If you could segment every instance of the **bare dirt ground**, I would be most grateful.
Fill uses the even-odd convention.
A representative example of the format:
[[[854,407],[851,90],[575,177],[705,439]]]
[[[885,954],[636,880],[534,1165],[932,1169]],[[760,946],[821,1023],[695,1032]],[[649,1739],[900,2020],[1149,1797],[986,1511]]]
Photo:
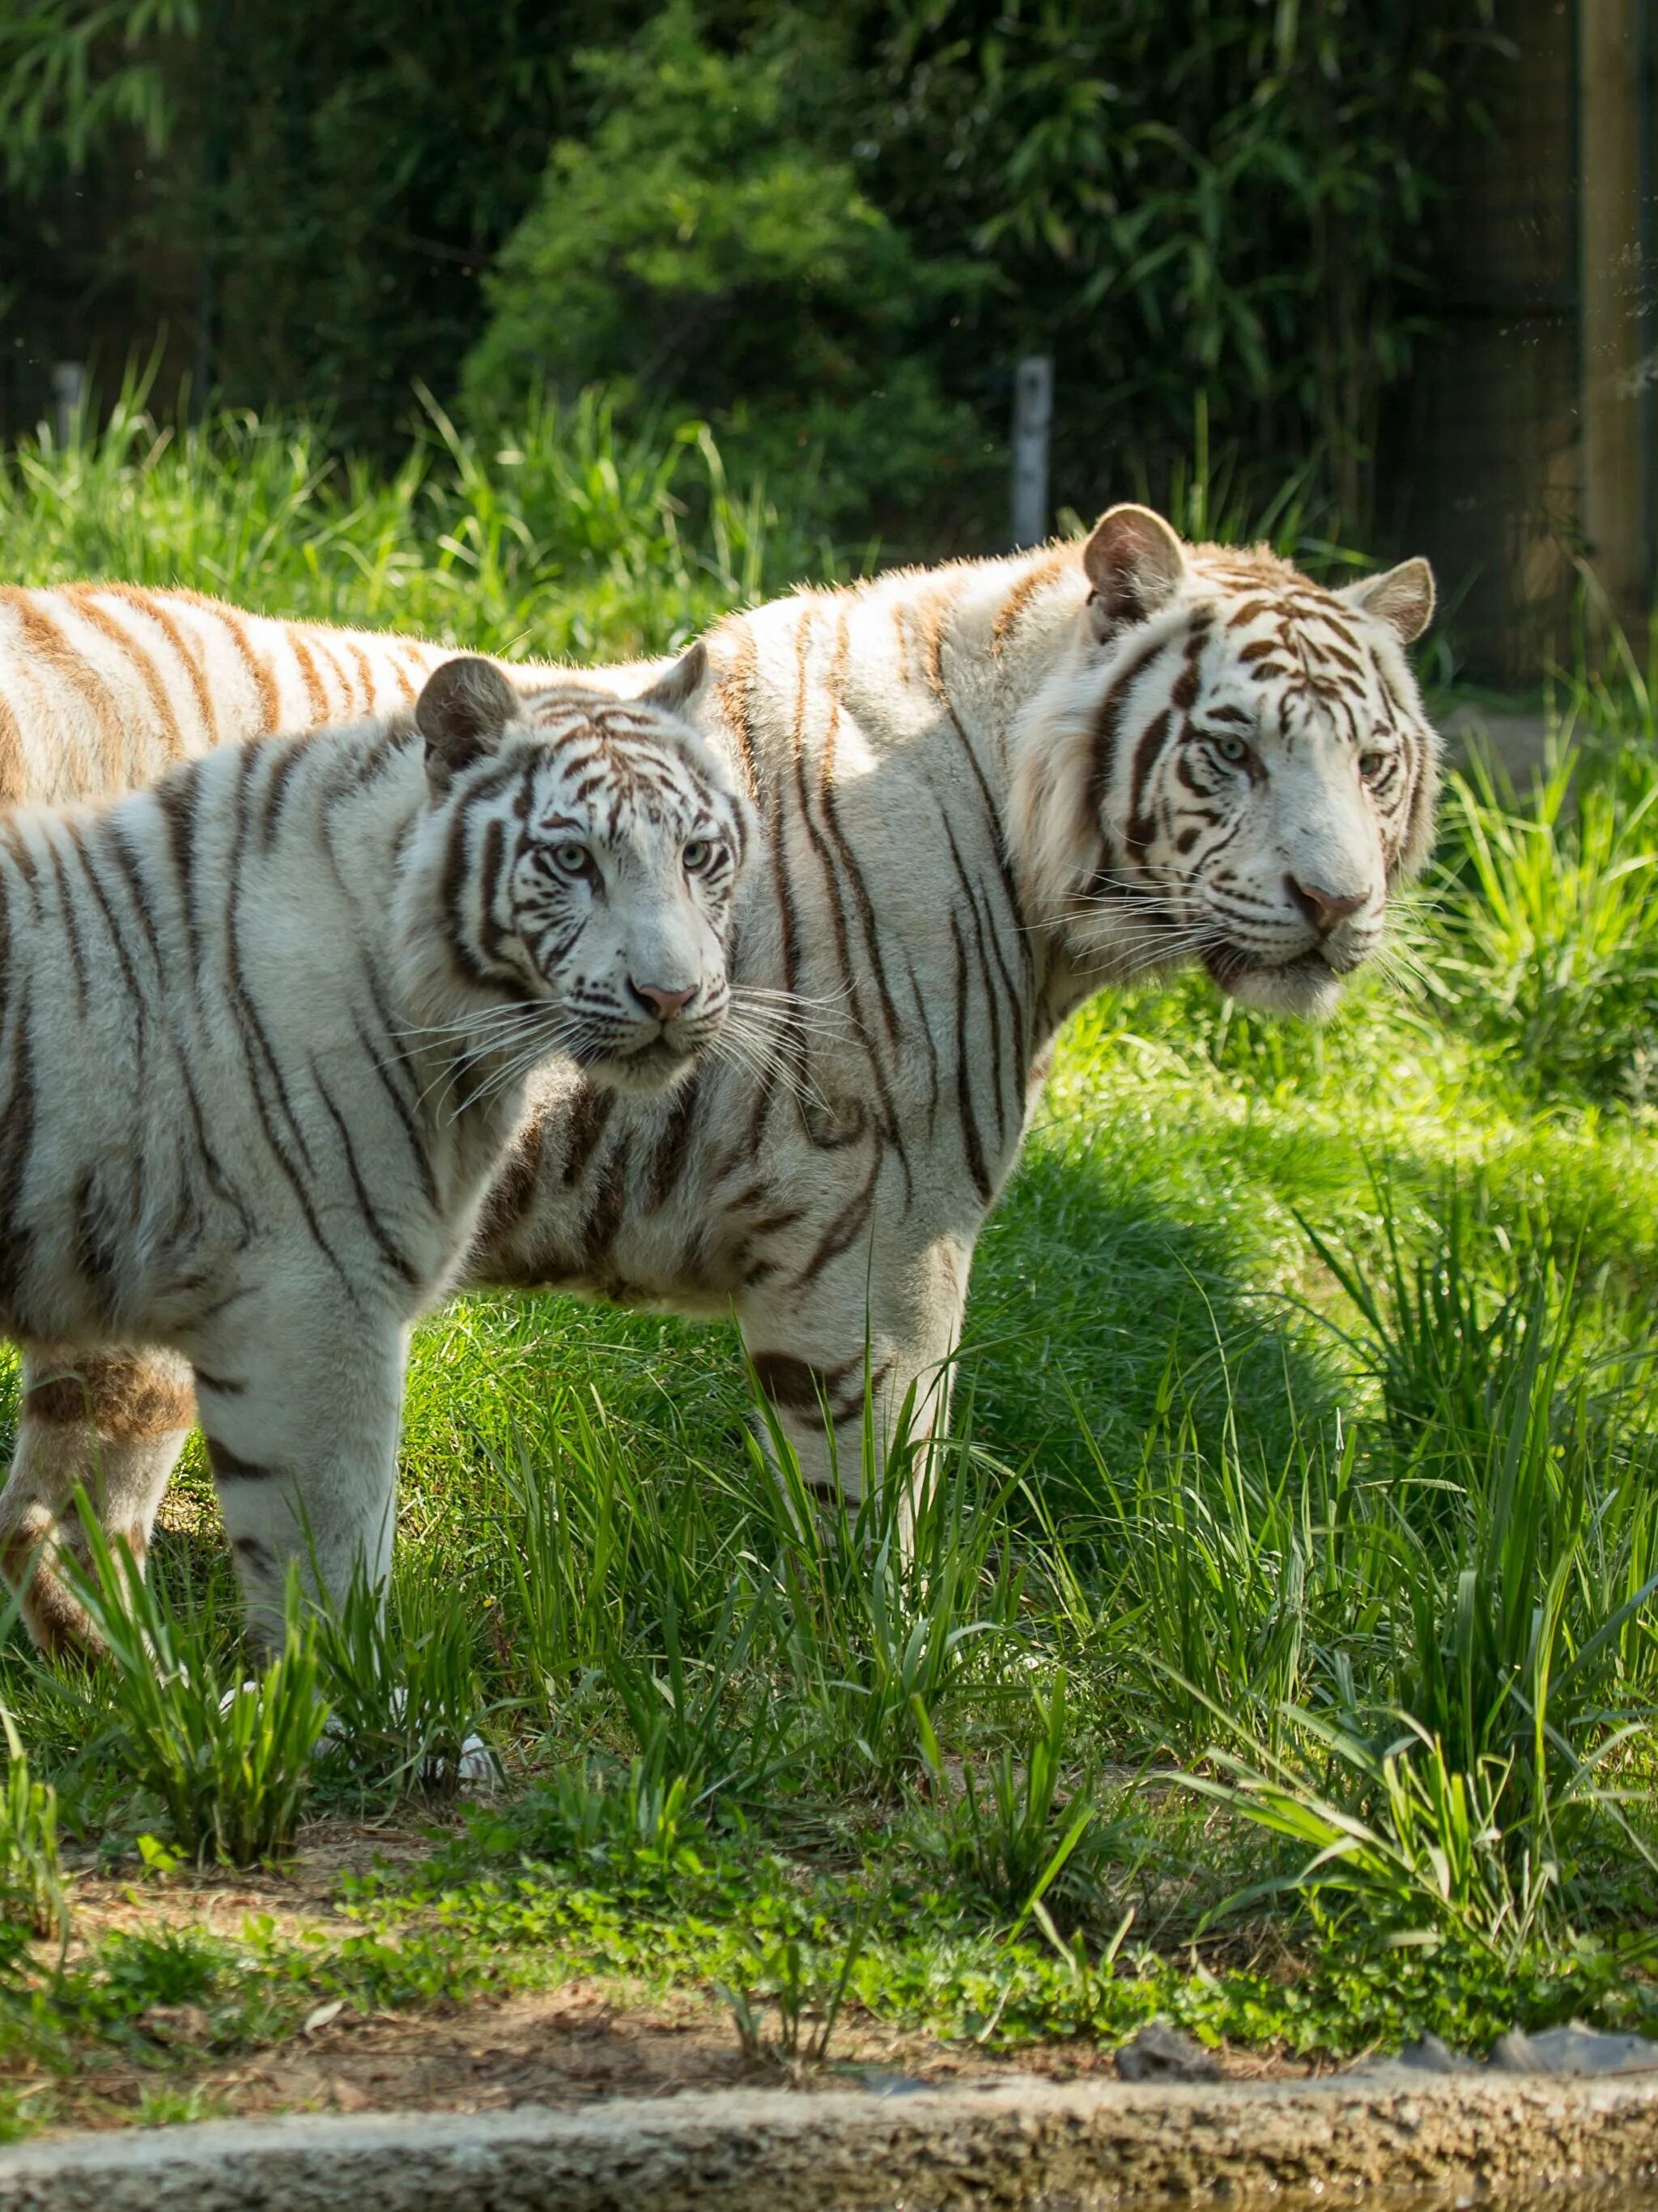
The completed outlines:
[[[726,2006],[711,1991],[662,1995],[622,1984],[576,1979],[551,1990],[364,2017],[346,2008],[280,2045],[219,2057],[211,2051],[209,2014],[190,2005],[154,2007],[134,2023],[147,2048],[140,2055],[100,2054],[74,2078],[50,2077],[53,2128],[130,2125],[160,2090],[200,2118],[285,2112],[482,2111],[529,2104],[568,2108],[606,2097],[667,2098],[694,2089],[760,2086],[878,2088],[993,2079],[1011,2071],[1060,2081],[1114,2075],[1114,2056],[1084,2041],[1026,2047],[1006,2057],[873,2021],[850,2011],[837,2025],[829,2063],[811,2069],[745,2060]],[[249,1916],[269,1916],[279,1937],[298,1939],[308,1928],[350,1932],[334,1902],[343,1873],[422,1858],[433,1848],[430,1816],[418,1826],[315,1823],[280,1872],[189,1874],[162,1881],[83,1874],[75,1887],[76,1948],[105,1931],[186,1927],[234,1936]],[[1302,2075],[1307,2068],[1245,2053],[1220,2053],[1224,2072],[1233,2079]],[[27,2090],[31,2080],[13,2071],[8,2087]]]

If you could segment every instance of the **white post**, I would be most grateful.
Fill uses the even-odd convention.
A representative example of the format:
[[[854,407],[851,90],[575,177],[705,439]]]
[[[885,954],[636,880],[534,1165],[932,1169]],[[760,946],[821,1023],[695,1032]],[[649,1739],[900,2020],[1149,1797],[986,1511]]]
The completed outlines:
[[[1048,458],[1054,382],[1052,357],[1033,355],[1018,360],[1015,368],[1012,433],[1011,538],[1015,550],[1039,544],[1048,533]]]
[[[64,450],[71,444],[84,391],[85,375],[84,365],[76,361],[55,363],[50,374],[54,402],[55,441],[58,450]]]

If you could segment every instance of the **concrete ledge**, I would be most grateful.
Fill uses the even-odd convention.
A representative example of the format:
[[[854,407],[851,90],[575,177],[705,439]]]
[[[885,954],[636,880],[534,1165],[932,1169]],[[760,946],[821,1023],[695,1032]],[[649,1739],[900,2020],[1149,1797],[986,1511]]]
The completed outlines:
[[[895,2096],[762,2090],[699,2094],[658,2102],[612,2101],[570,2113],[531,2107],[479,2115],[314,2117],[77,2136],[0,2152],[0,2208],[49,2207],[58,2212],[664,2212],[717,2205],[724,2212],[907,2212],[950,2207],[1085,2209],[1207,2195],[1479,2187],[1514,2191],[1638,2174],[1658,2167],[1658,2080],[1467,2079],[1179,2087],[1050,2084],[1026,2080]]]

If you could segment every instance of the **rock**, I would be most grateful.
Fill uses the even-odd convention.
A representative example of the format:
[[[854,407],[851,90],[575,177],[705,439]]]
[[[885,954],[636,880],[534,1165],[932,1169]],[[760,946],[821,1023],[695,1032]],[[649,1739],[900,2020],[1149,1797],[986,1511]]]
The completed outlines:
[[[1384,2061],[1355,2070],[1349,2079],[1378,2084],[1417,2073],[1446,2075],[1484,2072],[1497,2075],[1584,2078],[1658,2071],[1658,2044],[1638,2036],[1600,2033],[1575,2021],[1564,2027],[1529,2035],[1516,2027],[1499,2037],[1485,2061],[1473,2061],[1452,2052],[1436,2035],[1428,2034],[1402,2051],[1396,2060]]]
[[[1220,2065],[1215,2055],[1159,2019],[1138,2032],[1115,2055],[1119,2077],[1128,2082],[1214,2082],[1223,2078]]]
[[[1522,2069],[1503,2062],[1504,2070],[1527,2070],[1557,2075],[1593,2076],[1658,2070],[1658,2044],[1637,2035],[1602,2033],[1576,2022],[1527,2038],[1515,2030],[1501,2039],[1492,2055],[1492,2064],[1497,2064],[1497,2051],[1520,2045],[1532,2063]]]
[[[1412,2070],[1440,2074],[1459,2073],[1469,2069],[1470,2061],[1452,2052],[1441,2038],[1430,2033],[1401,2050],[1397,2063],[1400,2067]]]
[[[1528,2037],[1516,2027],[1499,2037],[1492,2047],[1486,2063],[1490,2069],[1495,2072],[1520,2075],[1538,2075],[1548,2071]]]
[[[203,2045],[211,2040],[212,2022],[207,2009],[192,2003],[152,2005],[137,2016],[136,2025],[156,2040],[166,2045]]]
[[[899,2097],[928,2092],[939,2086],[923,2078],[910,2076],[891,2069],[875,2065],[865,2065],[847,2069],[859,2086],[868,2094],[884,2097]]]

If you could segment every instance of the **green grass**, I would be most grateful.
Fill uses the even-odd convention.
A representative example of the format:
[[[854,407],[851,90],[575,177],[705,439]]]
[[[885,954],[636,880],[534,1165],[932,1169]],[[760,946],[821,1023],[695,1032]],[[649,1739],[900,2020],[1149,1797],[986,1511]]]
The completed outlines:
[[[147,379],[129,377],[104,429],[58,447],[46,430],[0,459],[0,528],[8,579],[39,584],[104,575],[157,586],[184,584],[262,612],[416,632],[515,658],[616,659],[669,649],[736,604],[835,572],[835,554],[754,484],[732,486],[708,427],[692,420],[627,437],[615,429],[608,398],[592,391],[568,408],[539,407],[507,438],[483,442],[459,431],[428,398],[414,407],[404,460],[389,475],[335,450],[319,425],[228,414],[198,426],[159,422],[146,412]]]
[[[1554,690],[1570,753],[1535,797],[1476,779],[1452,788],[1439,872],[1408,924],[1415,984],[1365,981],[1327,1030],[1284,1030],[1220,1004],[1199,981],[1100,1000],[1072,1022],[1022,1170],[980,1247],[952,1442],[934,1464],[912,1561],[902,1557],[879,1486],[848,1541],[801,1531],[757,1460],[734,1332],[536,1297],[460,1300],[420,1333],[409,1389],[399,1569],[386,1628],[364,1607],[295,1655],[349,1726],[305,1766],[267,1683],[227,1750],[217,1692],[239,1679],[228,1576],[198,1461],[183,1480],[197,1517],[157,1544],[152,1647],[171,1639],[173,1692],[131,1663],[82,1674],[42,1668],[12,1638],[0,1685],[26,1750],[0,1814],[0,1884],[39,1925],[53,1909],[52,1821],[73,1849],[164,1874],[180,1854],[258,1855],[301,1808],[370,1814],[447,1802],[465,1733],[490,1736],[508,1787],[420,1866],[347,1888],[355,1932],[143,1935],[17,1954],[0,1985],[0,2045],[46,2086],[5,2107],[7,2128],[50,2113],[54,2078],[147,2045],[135,2022],[155,2003],[203,2007],[216,2052],[282,2039],[335,1995],[371,2011],[586,1975],[726,1992],[735,2042],[799,2058],[837,2007],[1005,2048],[1035,2037],[1120,2038],[1159,2011],[1211,2039],[1338,2055],[1431,2029],[1475,2048],[1515,2021],[1653,2024],[1658,1449],[1649,1365],[1658,1265],[1658,1135],[1647,1090],[1658,782],[1647,686],[1631,666]],[[24,454],[1,494],[10,559],[44,578],[86,567],[197,580],[268,606],[432,627],[474,644],[614,653],[670,638],[810,557],[756,498],[731,500],[707,442],[620,451],[595,403],[487,458],[435,428],[392,485],[316,474],[321,448],[248,423],[154,444],[134,416],[97,447]],[[155,2113],[187,2109],[177,2053],[156,2055]],[[194,1796],[173,1772],[193,1745]]]

